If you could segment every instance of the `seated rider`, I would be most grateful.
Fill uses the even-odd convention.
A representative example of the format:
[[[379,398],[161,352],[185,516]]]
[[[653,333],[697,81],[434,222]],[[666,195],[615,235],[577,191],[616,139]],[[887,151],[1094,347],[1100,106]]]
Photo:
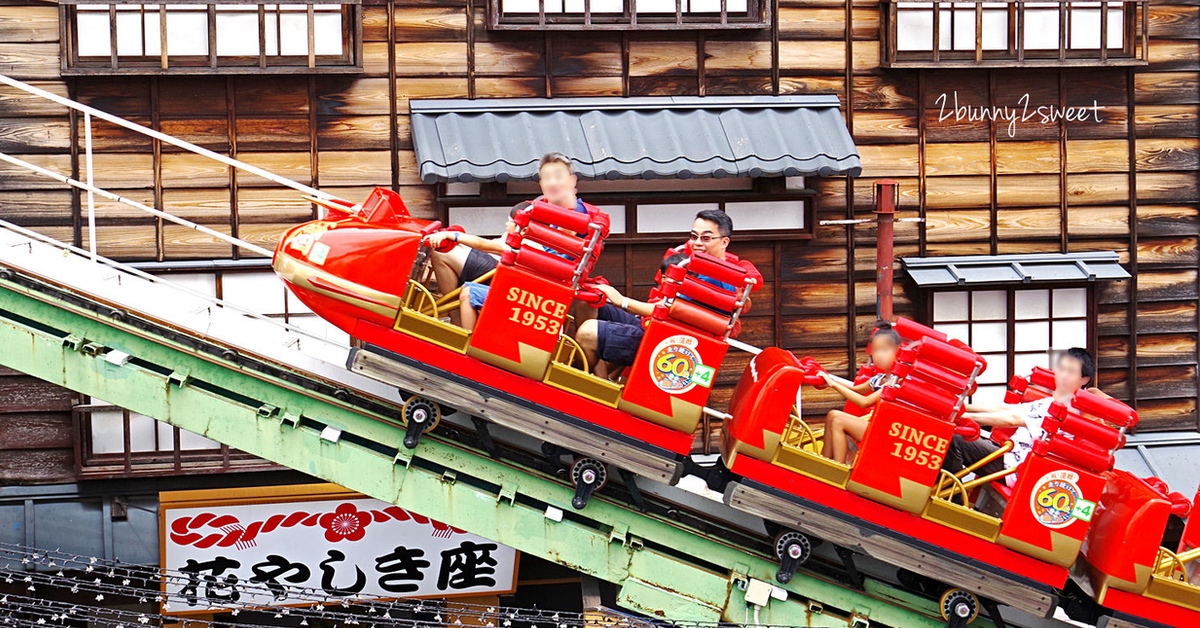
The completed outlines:
[[[468,331],[473,330],[478,318],[478,313],[482,308],[490,289],[490,285],[474,281],[464,281],[459,296],[459,316],[461,326]],[[449,237],[461,245],[468,247],[473,251],[481,251],[490,254],[499,254],[504,251],[506,235],[502,235],[493,239],[489,239],[463,233],[448,231],[442,231],[426,237],[425,243],[435,246]],[[511,208],[505,227],[505,233],[515,233],[517,229],[515,218],[518,212],[532,205],[531,201],[522,201]],[[575,260],[570,255],[543,247],[532,241],[525,241],[525,246],[542,250],[569,260]]]
[[[870,338],[871,359],[880,372],[867,381],[850,387],[826,372],[822,373],[829,385],[846,399],[861,408],[872,408],[878,403],[901,344],[901,338],[888,322],[880,322]],[[857,443],[862,441],[869,418],[857,416],[835,408],[827,413],[821,455],[841,463],[850,464],[853,458],[849,450],[848,438]]]
[[[597,375],[606,378],[616,369],[632,365],[645,330],[640,317],[652,315],[654,303],[629,299],[611,286],[603,285],[598,288],[606,295],[608,302],[599,309],[585,308],[594,312],[594,316],[580,316],[576,338]],[[757,280],[752,290],[762,288],[762,276],[752,263],[740,259],[726,251],[733,229],[732,219],[721,210],[705,210],[698,213],[694,221],[688,244],[693,252],[705,252],[719,259],[733,262],[747,269],[749,276]],[[700,275],[698,278],[726,290],[736,290],[737,287]],[[682,252],[668,252],[667,259]]]
[[[466,246],[457,246],[447,252],[433,251],[430,258],[439,293],[446,294],[466,281],[475,280],[497,267],[499,251],[494,252]],[[587,214],[590,208],[576,195],[577,178],[573,171],[570,159],[562,153],[552,152],[543,156],[539,162],[538,179],[543,199],[552,204]],[[437,243],[454,236],[447,235],[437,240]],[[459,244],[465,244],[460,237]]]
[[[595,287],[607,297],[608,302],[599,309],[599,318],[582,322],[576,338],[581,345],[588,363],[594,365],[593,370],[597,376],[607,378],[622,368],[632,365],[644,331],[643,318],[651,315],[657,302],[661,300],[658,284],[654,287],[646,301],[629,299],[607,284],[599,284]],[[664,259],[661,264],[657,279],[660,284],[668,268],[688,258],[683,254],[675,254]],[[593,335],[599,330],[605,342],[597,347],[599,339]]]
[[[687,251],[707,253],[727,262],[737,265],[745,269],[749,277],[755,280],[754,292],[764,285],[764,278],[752,262],[740,259],[737,255],[727,250],[733,230],[732,219],[722,210],[704,210],[697,213],[688,241],[667,251],[664,257],[677,253]]]
[[[989,405],[967,404],[963,416],[985,427],[1018,427],[1010,438],[1015,446],[1000,459],[993,461],[975,471],[978,476],[987,475],[1018,466],[1029,455],[1033,445],[1044,433],[1041,426],[1051,403],[1056,402],[1069,405],[1076,391],[1095,379],[1095,361],[1085,349],[1075,347],[1060,353],[1054,370],[1055,388],[1052,396],[1026,403]],[[947,452],[943,468],[953,473],[972,465],[1001,447],[991,439],[982,437],[974,441],[968,441],[955,434]],[[1015,486],[1017,474],[1007,476],[1006,481],[1009,486]]]
[[[442,231],[429,234],[420,243],[431,247],[436,253],[438,245],[447,240],[454,240],[457,245],[454,250],[465,249],[473,256],[481,256],[492,260],[492,265],[470,279],[474,280],[485,275],[497,265],[492,256],[497,256],[504,252],[504,235],[494,238],[482,238],[477,235],[452,231]],[[484,298],[487,294],[486,285],[472,281],[461,281],[462,292],[458,293],[458,309],[462,318],[462,326],[469,330],[475,327],[475,313],[478,309],[469,306],[478,302],[480,307],[484,306]],[[517,213],[531,204],[527,201],[521,201],[509,209],[509,220],[504,223],[504,233],[510,233],[516,229],[516,223],[512,222]],[[443,284],[438,279],[438,287]],[[462,276],[467,275],[465,270]]]

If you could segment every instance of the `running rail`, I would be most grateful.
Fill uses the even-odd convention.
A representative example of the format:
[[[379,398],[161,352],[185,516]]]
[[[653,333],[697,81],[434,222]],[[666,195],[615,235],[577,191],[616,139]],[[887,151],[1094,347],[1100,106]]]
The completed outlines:
[[[341,368],[347,349],[296,332],[271,320],[256,318],[132,272],[113,262],[93,263],[87,254],[9,225],[0,225],[0,364],[163,421],[236,448],[413,511],[429,513],[444,522],[619,585],[619,603],[627,608],[668,619],[749,623],[755,609],[762,624],[862,627],[872,624],[912,627],[943,625],[933,602],[871,580],[862,592],[802,571],[787,585],[772,583],[777,565],[766,556],[600,495],[582,512],[569,507],[574,491],[562,481],[534,469],[494,460],[484,453],[429,433],[413,451],[399,446],[405,431],[395,418],[395,391]],[[746,603],[744,588],[755,579],[773,584],[775,593],[761,608]]]

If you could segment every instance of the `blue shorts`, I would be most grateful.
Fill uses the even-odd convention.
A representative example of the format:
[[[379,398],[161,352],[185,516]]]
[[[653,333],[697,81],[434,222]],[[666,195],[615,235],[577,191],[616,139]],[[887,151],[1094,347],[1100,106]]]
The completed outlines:
[[[618,366],[632,366],[645,331],[641,317],[621,309],[609,303],[599,309],[597,315],[598,328],[597,353],[598,358]]]
[[[480,310],[483,306],[485,300],[490,290],[490,285],[469,281],[464,283],[462,289],[467,291],[470,304],[473,309]]]

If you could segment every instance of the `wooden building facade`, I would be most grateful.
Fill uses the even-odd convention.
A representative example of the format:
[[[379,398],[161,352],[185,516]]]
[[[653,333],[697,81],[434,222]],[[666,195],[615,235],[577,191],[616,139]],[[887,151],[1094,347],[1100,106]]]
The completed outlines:
[[[1002,285],[979,297],[945,296],[943,323],[1007,325],[994,370],[1021,365],[1021,351],[1045,354],[1060,313],[1098,354],[1101,388],[1136,405],[1145,430],[1196,429],[1200,237],[1200,7],[1195,0],[1049,4],[1061,27],[1055,49],[1038,54],[1019,32],[1047,18],[1016,2],[1002,15],[984,14],[984,4],[908,18],[901,14],[925,5],[881,0],[736,0],[676,2],[674,15],[639,21],[592,0],[590,18],[568,19],[572,0],[534,2],[520,18],[503,13],[505,0],[366,0],[341,6],[343,48],[276,66],[268,59],[267,28],[259,9],[260,53],[227,59],[141,50],[83,63],[87,35],[109,16],[108,4],[86,22],[79,17],[97,5],[0,0],[0,72],[350,199],[359,200],[376,184],[398,190],[416,215],[444,218],[463,207],[506,204],[529,195],[528,185],[427,185],[417,174],[409,114],[410,99],[836,94],[864,165],[859,179],[808,177],[794,187],[782,180],[583,183],[582,196],[600,205],[626,207],[669,202],[728,203],[788,194],[804,202],[804,226],[735,235],[731,250],[755,262],[767,279],[741,339],[812,355],[835,372],[850,372],[875,318],[874,228],[820,225],[820,221],[870,216],[875,178],[899,181],[899,216],[925,219],[896,225],[897,258],[1116,250],[1133,280],[1045,287],[1045,295]],[[92,131],[97,186],[267,246],[286,226],[315,215],[298,194],[99,122]],[[85,134],[80,116],[6,88],[0,90],[0,150],[81,177]],[[96,233],[101,253],[123,260],[158,261],[237,257],[228,247],[113,203],[100,202]],[[0,165],[0,216],[84,246],[89,238],[84,199],[55,182]],[[664,246],[680,243],[688,225],[672,232],[615,235],[602,261],[602,274],[637,297],[647,289]],[[938,298],[897,274],[896,313],[933,323]],[[941,54],[912,45],[910,34],[942,31]],[[1100,51],[1071,39],[1093,22],[1100,24]],[[145,33],[168,28],[146,18],[171,4],[139,8]],[[216,8],[207,11],[209,51],[217,49]],[[746,358],[730,357],[723,382],[734,381]],[[815,392],[806,413],[832,406],[829,395]],[[1004,309],[1004,318],[981,313],[985,302]],[[1017,316],[1019,302],[1036,302],[1029,314]]]

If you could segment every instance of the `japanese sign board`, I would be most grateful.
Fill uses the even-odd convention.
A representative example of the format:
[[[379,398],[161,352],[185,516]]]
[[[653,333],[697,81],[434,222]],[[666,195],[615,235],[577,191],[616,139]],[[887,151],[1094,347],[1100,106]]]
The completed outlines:
[[[305,485],[247,489],[160,493],[161,565],[172,577],[164,578],[164,612],[172,614],[205,613],[248,606],[312,604],[319,598],[379,598],[480,596],[509,593],[515,590],[517,552],[513,549],[467,533],[415,513],[330,485]]]

